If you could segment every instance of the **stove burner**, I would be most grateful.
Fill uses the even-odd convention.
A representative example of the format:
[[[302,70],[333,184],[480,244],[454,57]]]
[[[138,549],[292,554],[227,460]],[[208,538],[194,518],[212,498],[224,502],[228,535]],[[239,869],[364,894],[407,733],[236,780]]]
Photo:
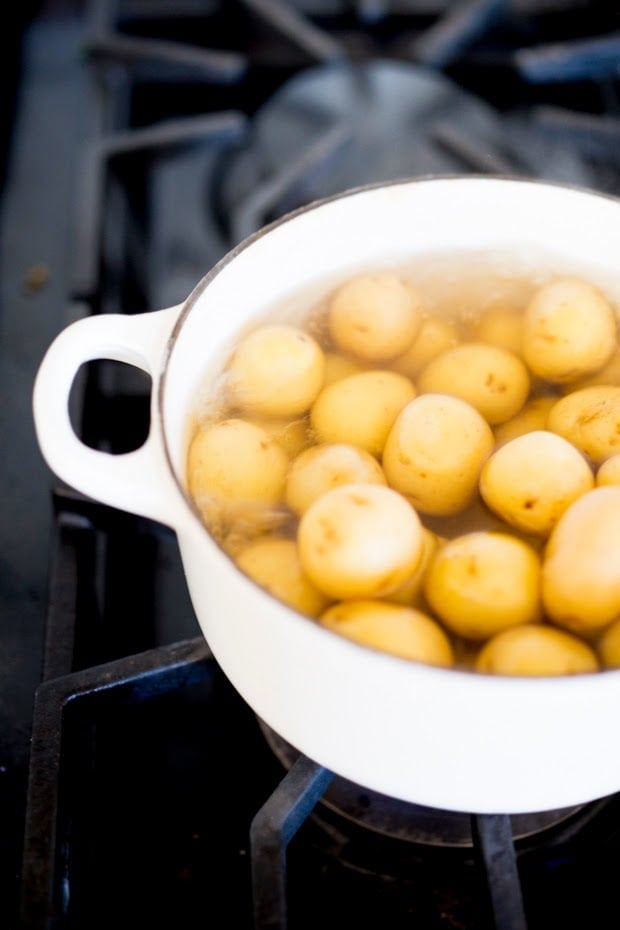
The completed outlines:
[[[506,118],[481,100],[465,92],[442,75],[410,63],[377,59],[367,63],[344,66],[322,66],[305,70],[289,81],[256,113],[249,144],[221,157],[215,185],[218,212],[233,241],[238,241],[272,218],[311,200],[328,196],[359,185],[404,177],[467,172],[525,174],[583,185],[593,182],[586,163],[519,113]]]
[[[322,798],[320,805],[357,826],[389,838],[425,846],[468,850],[473,845],[470,814],[430,808],[401,801],[361,787],[346,779],[336,776]],[[581,805],[562,809],[511,816],[514,841],[542,840],[552,828],[573,824],[575,820],[582,822],[596,805]],[[259,724],[270,747],[285,768],[290,769],[299,756],[299,752],[276,733],[263,721],[259,719]]]

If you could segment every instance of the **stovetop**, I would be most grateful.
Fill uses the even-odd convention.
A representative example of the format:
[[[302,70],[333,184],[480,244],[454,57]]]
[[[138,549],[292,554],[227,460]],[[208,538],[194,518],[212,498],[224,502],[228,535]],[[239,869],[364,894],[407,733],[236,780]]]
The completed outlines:
[[[342,783],[270,736],[229,685],[203,641],[189,601],[174,534],[165,528],[90,502],[53,479],[38,454],[30,411],[32,381],[42,355],[56,333],[73,319],[96,313],[136,313],[177,304],[230,247],[272,218],[311,200],[360,183],[430,173],[496,173],[542,177],[620,194],[620,11],[605,2],[471,0],[455,4],[433,0],[130,0],[57,3],[44,4],[27,29],[10,157],[2,201],[0,342],[3,514],[0,524],[0,818],[0,915],[5,926],[72,928],[115,926],[303,928],[312,926],[508,928],[607,925],[615,914],[614,871],[620,837],[618,797],[527,824],[514,823],[516,861],[507,817],[487,820],[415,810]],[[87,444],[118,453],[139,446],[148,430],[149,379],[124,365],[108,362],[85,365],[71,397],[73,422]]]

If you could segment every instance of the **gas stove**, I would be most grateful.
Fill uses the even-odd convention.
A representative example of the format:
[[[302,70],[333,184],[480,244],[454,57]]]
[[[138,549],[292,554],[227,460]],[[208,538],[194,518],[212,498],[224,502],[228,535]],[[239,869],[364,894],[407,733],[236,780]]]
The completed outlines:
[[[419,808],[368,791],[326,771],[285,743],[251,712],[227,681],[199,631],[188,596],[175,537],[166,527],[96,504],[55,481],[42,464],[32,433],[29,399],[35,370],[51,338],[72,319],[99,313],[137,313],[177,304],[231,247],[269,221],[305,203],[359,184],[427,174],[492,173],[544,178],[620,195],[620,13],[609,4],[566,0],[356,0],[94,0],[88,4],[46,4],[27,28],[12,150],[4,189],[0,363],[6,499],[1,534],[0,808],[4,825],[0,859],[4,924],[34,930],[138,925],[303,930],[312,926],[409,927],[515,930],[608,925],[615,915],[614,865],[620,848],[620,795],[579,807],[525,816],[473,816]],[[141,446],[149,427],[149,379],[121,363],[94,362],[84,366],[74,384],[71,415],[86,444],[118,454]]]

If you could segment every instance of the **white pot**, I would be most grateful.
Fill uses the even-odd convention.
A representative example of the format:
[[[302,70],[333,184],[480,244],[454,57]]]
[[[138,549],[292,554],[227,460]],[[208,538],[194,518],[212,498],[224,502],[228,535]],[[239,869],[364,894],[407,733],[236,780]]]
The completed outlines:
[[[282,737],[316,761],[362,786],[408,801],[449,810],[519,813],[560,808],[598,798],[620,790],[620,740],[615,738],[620,701],[620,671],[556,679],[527,679],[487,676],[423,666],[358,646],[285,607],[248,580],[216,545],[191,508],[182,490],[188,414],[205,371],[218,368],[244,324],[305,287],[315,294],[317,282],[425,253],[488,249],[540,251],[582,268],[585,263],[607,276],[617,275],[620,252],[620,200],[553,184],[508,179],[467,177],[418,179],[352,191],[298,211],[245,241],[207,274],[182,306],[138,316],[105,315],[86,318],[65,329],[51,346],[41,366],[34,390],[34,413],[39,442],[49,466],[66,482],[96,500],[167,523],[177,532],[187,581],[198,620],[218,663],[248,704]],[[117,359],[145,369],[153,379],[151,429],[147,443],[136,452],[115,457],[86,448],[74,435],[66,406],[73,377],[83,362],[96,358]]]

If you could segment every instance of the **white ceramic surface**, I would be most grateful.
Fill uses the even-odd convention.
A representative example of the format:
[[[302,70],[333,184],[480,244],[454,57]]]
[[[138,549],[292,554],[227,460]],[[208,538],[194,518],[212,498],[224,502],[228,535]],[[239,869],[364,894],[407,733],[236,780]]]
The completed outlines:
[[[52,470],[79,491],[111,505],[151,517],[172,526],[177,532],[190,593],[201,628],[222,669],[250,706],[280,735],[315,760],[363,786],[415,803],[453,810],[516,813],[559,808],[598,798],[620,789],[620,742],[614,735],[620,700],[620,671],[555,680],[498,678],[422,666],[363,648],[317,626],[266,595],[242,575],[213,542],[188,503],[181,489],[188,415],[205,372],[217,370],[241,327],[291,294],[361,268],[401,262],[424,253],[487,249],[541,252],[578,267],[586,265],[613,281],[620,254],[620,202],[600,195],[549,184],[508,179],[467,177],[412,180],[354,191],[295,213],[243,243],[210,272],[181,307],[138,316],[100,316],[78,321],[59,335],[41,365],[34,390],[34,415],[41,449]],[[149,372],[153,378],[151,435],[142,449],[128,455],[112,456],[85,448],[71,430],[67,407],[70,386],[80,364],[95,357],[127,361]]]

